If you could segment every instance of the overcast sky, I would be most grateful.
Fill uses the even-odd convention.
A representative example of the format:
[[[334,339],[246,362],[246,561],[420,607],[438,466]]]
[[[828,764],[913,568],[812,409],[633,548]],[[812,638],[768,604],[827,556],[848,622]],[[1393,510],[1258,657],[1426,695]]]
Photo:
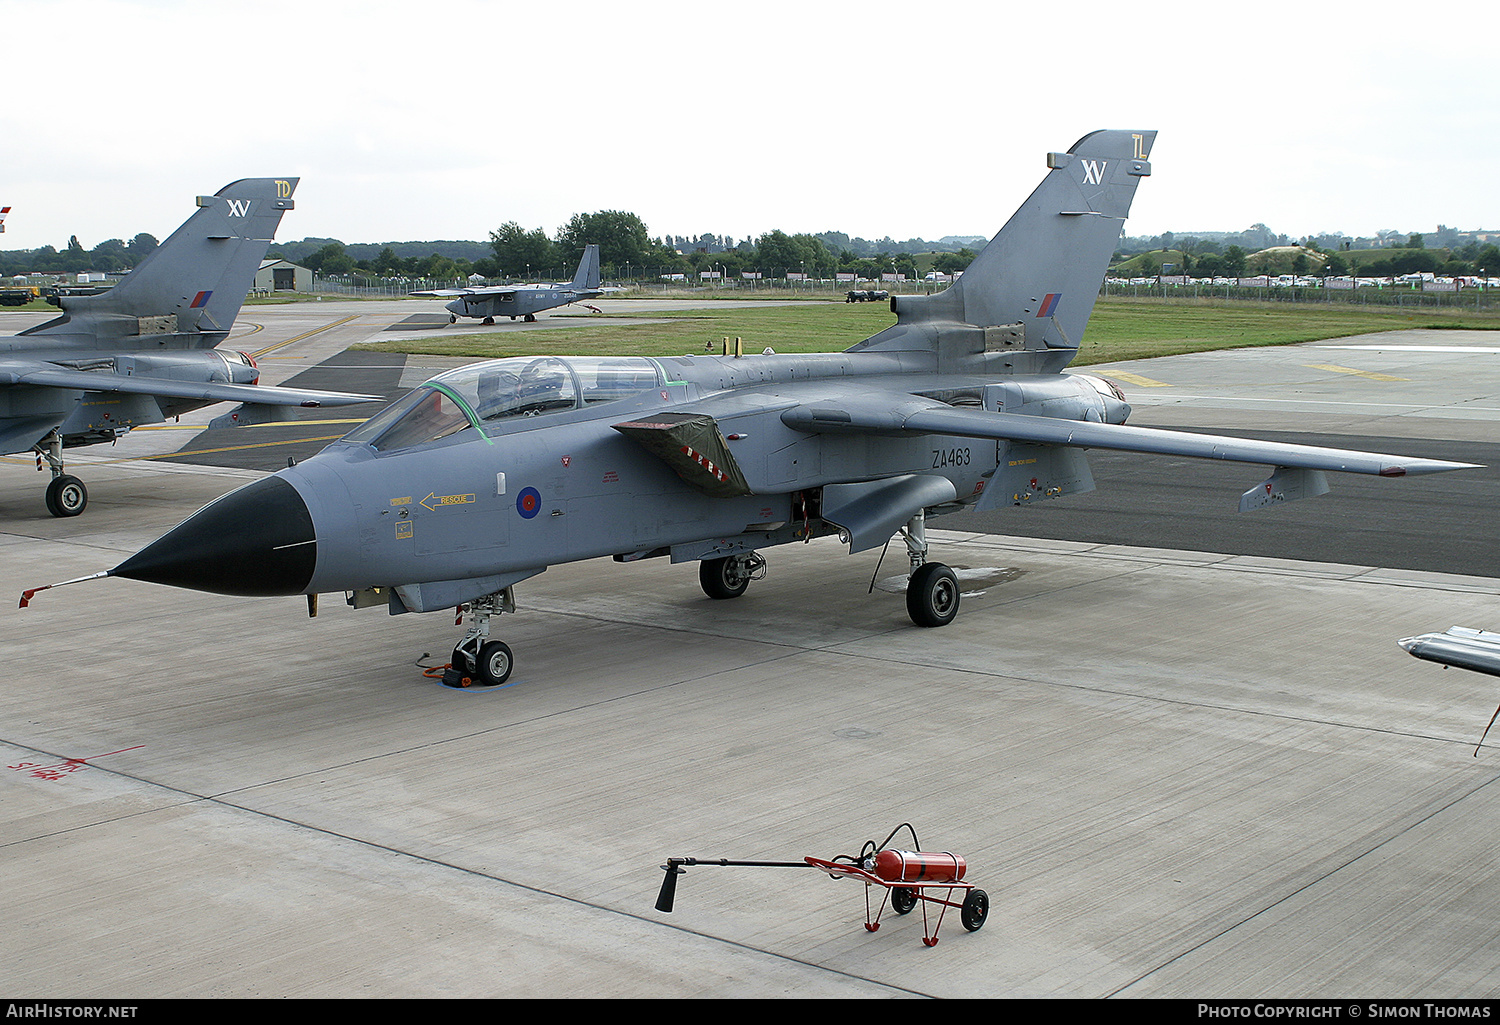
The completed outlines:
[[[1284,234],[1432,231],[1437,225],[1500,230],[1500,105],[1491,54],[1500,14],[1487,4],[1226,4],[971,2],[718,3],[570,0],[566,3],[267,0],[238,4],[137,0],[1,0],[0,206],[11,205],[0,250],[168,234],[192,212],[192,199],[242,177],[300,176],[296,210],[283,220],[279,238],[332,237],[348,242],[480,239],[508,220],[552,234],[575,213],[617,208],[640,214],[653,236],[838,231],[873,239],[993,233],[1045,174],[1045,155],[1098,128],[1158,130],[1151,177],[1138,192],[1127,235],[1242,229],[1259,221]]]

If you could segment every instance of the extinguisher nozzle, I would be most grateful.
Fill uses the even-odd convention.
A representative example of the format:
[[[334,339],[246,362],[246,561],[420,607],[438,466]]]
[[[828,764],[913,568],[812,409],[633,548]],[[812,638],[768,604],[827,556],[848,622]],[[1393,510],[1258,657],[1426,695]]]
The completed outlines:
[[[657,910],[666,913],[672,912],[674,903],[678,876],[685,871],[680,867],[683,861],[676,859],[669,859],[663,867],[665,874],[655,906]]]

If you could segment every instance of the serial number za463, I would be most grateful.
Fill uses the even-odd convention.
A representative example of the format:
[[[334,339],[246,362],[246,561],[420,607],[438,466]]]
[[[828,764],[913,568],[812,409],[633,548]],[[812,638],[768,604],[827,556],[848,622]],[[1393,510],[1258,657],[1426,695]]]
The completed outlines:
[[[971,461],[971,450],[965,447],[942,450],[933,450],[932,468],[942,468],[954,466],[968,466]]]

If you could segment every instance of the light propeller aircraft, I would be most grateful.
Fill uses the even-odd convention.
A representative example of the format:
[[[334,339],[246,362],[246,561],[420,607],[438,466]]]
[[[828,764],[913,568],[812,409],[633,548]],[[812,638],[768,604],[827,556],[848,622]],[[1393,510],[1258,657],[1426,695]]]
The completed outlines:
[[[656,557],[699,564],[699,583],[710,598],[733,599],[764,571],[762,549],[834,534],[854,554],[904,538],[911,566],[905,602],[912,622],[930,628],[952,622],[961,595],[954,571],[929,557],[925,525],[931,515],[1028,503],[1093,489],[1084,449],[1101,448],[1266,464],[1271,477],[1244,493],[1242,511],[1323,493],[1327,470],[1395,476],[1460,469],[1468,464],[1126,426],[1129,407],[1115,386],[1096,376],[1061,373],[1077,350],[1138,183],[1147,175],[1154,132],[1100,131],[1049,157],[1046,178],[951,288],[931,296],[896,296],[896,324],[840,353],[655,358],[535,357],[480,362],[449,371],[414,389],[318,455],[223,496],[112,569],[83,579],[117,576],[233,595],[315,595],[342,591],[353,606],[383,605],[393,614],[461,609],[469,624],[443,682],[503,683],[512,672],[512,651],[489,633],[494,615],[515,610],[514,586],[556,564],[606,556],[622,563]]]
[[[0,454],[35,451],[52,469],[45,505],[54,516],[74,516],[83,512],[89,498],[83,481],[65,472],[63,448],[113,441],[130,430],[219,402],[241,402],[240,410],[221,419],[227,425],[285,419],[289,407],[337,406],[373,401],[379,397],[258,385],[260,371],[248,354],[214,347],[227,338],[284,211],[292,209],[297,178],[239,180],[211,196],[198,196],[195,214],[113,287],[97,295],[60,297],[60,316],[0,341]]]
[[[483,324],[493,324],[496,317],[523,318],[525,322],[535,322],[535,313],[601,296],[604,291],[601,287],[599,245],[588,244],[570,283],[494,286],[418,291],[407,293],[413,297],[453,299],[444,307],[449,313],[449,324],[454,323],[459,316],[481,319]]]

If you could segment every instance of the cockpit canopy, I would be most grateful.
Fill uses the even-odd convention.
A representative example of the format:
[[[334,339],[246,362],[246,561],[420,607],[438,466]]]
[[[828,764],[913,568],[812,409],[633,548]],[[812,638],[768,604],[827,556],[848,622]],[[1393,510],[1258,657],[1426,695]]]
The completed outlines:
[[[654,361],[637,357],[568,357],[540,356],[510,358],[466,365],[430,379],[344,437],[345,442],[370,445],[379,451],[402,449],[441,439],[471,426],[487,433],[520,418],[560,413],[625,398],[657,387],[661,379]]]

